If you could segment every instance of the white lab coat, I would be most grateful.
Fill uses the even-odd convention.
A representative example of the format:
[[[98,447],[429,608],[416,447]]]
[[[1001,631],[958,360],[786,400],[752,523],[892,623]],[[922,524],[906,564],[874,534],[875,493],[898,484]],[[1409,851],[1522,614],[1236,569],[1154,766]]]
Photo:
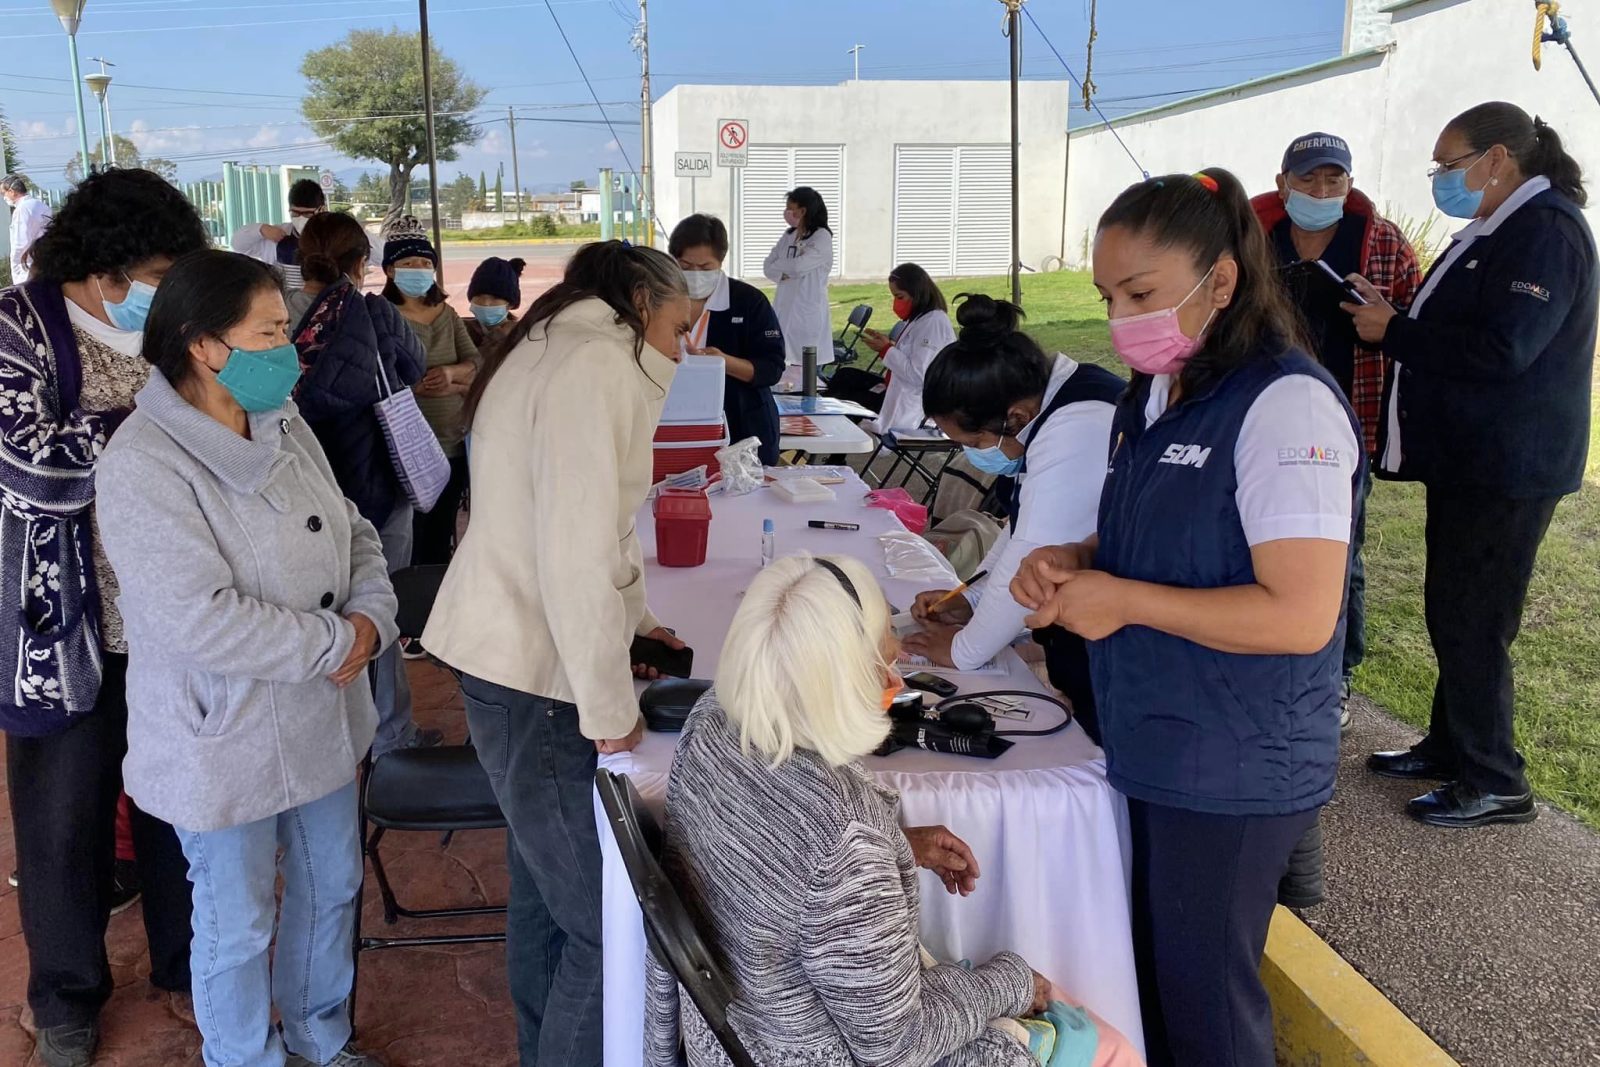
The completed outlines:
[[[833,361],[833,337],[829,310],[828,287],[834,263],[833,236],[827,229],[819,229],[803,240],[796,240],[795,230],[785,231],[764,262],[764,276],[777,284],[772,303],[784,335],[787,362],[791,365],[802,364],[802,348],[815,345],[819,366]]]
[[[869,427],[876,433],[914,428],[922,425],[925,415],[922,400],[924,378],[935,357],[946,347],[955,342],[956,336],[947,312],[931,310],[907,322],[897,341],[883,353],[884,364],[891,373],[880,415]]]
[[[19,200],[11,210],[11,217],[9,226],[10,266],[13,284],[19,285],[28,280],[29,272],[24,265],[24,254],[45,230],[54,215],[48,203],[29,195]]]

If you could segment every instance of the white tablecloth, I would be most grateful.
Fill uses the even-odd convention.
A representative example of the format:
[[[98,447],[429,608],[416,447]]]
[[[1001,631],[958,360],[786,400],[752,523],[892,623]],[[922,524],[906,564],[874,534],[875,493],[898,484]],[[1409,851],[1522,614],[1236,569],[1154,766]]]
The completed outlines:
[[[922,936],[929,950],[942,959],[981,961],[1004,949],[1014,950],[1143,1047],[1131,944],[1126,808],[1105,778],[1102,754],[1075,725],[1052,737],[1016,739],[1016,746],[995,762],[912,750],[867,760],[870,768],[901,793],[905,825],[944,824],[970,844],[983,871],[975,894],[951,898],[931,873],[922,874]],[[651,606],[695,651],[695,676],[713,678],[723,641],[740,595],[759,571],[762,519],[774,518],[779,556],[800,552],[856,555],[878,575],[892,604],[907,607],[920,585],[886,578],[876,534],[902,528],[889,512],[860,505],[867,487],[852,475],[831,504],[787,504],[765,490],[740,498],[714,497],[708,563],[696,569],[661,568],[654,561],[654,531],[647,504],[639,519]],[[642,1060],[645,940],[640,913],[622,862],[596,800],[603,857],[605,1067],[637,1067]],[[635,752],[602,758],[602,765],[630,777],[645,802],[661,814],[676,735],[649,733]],[[1042,688],[1024,664],[1007,650],[1007,676],[955,675],[963,690]],[[811,518],[860,523],[860,533],[808,529]],[[1055,721],[1053,708],[1041,704],[1030,727]]]

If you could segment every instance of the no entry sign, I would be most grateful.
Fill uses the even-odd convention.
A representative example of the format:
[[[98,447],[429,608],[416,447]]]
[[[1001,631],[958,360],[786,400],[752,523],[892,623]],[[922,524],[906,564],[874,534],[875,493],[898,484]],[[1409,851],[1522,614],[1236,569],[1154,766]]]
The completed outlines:
[[[722,119],[717,122],[717,162],[720,167],[741,168],[748,166],[749,125],[747,120],[733,119]]]

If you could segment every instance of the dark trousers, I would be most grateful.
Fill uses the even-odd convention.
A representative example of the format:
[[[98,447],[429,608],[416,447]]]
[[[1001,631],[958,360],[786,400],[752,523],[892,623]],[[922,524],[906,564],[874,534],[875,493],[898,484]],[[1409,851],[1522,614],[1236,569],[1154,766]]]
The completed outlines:
[[[509,825],[510,898],[507,925],[507,968],[517,1021],[521,1067],[599,1067],[602,1059],[603,1006],[601,920],[601,858],[592,797],[597,755],[594,743],[581,735],[574,705],[500,687],[470,676],[461,677],[468,724],[479,755]]]
[[[468,459],[463,455],[450,459],[451,476],[434,507],[428,513],[416,512],[413,519],[414,539],[411,560],[412,565],[449,564],[453,555],[459,511],[468,485]]]
[[[1366,535],[1366,511],[1373,485],[1370,470],[1363,479],[1355,500],[1356,515],[1352,532],[1351,553],[1345,616],[1346,627],[1343,654],[1343,675],[1347,682],[1364,660],[1366,644],[1365,619],[1365,573],[1363,551]]]
[[[1034,632],[1034,638],[1044,649],[1047,673],[1052,686],[1066,696],[1073,710],[1073,718],[1097,746],[1102,743],[1091,679],[1087,644],[1083,638],[1061,627],[1051,627]]]
[[[1515,748],[1513,733],[1514,689],[1510,647],[1517,636],[1538,549],[1548,528],[1559,497],[1518,500],[1478,491],[1449,490],[1431,487],[1427,490],[1425,617],[1439,668],[1429,733],[1417,748],[1456,770],[1459,780],[1488,793],[1514,795],[1529,791],[1522,758]]]
[[[1133,860],[1132,926],[1149,1067],[1275,1067],[1272,1010],[1258,973],[1279,883],[1297,839],[1316,821],[1317,811],[1264,817],[1210,815],[1128,799]]]
[[[113,891],[116,810],[122,786],[121,764],[127,748],[126,657],[108,653],[96,709],[65,731],[48,737],[7,737],[7,774],[17,856],[19,912],[29,959],[28,1000],[38,1027],[80,1026],[95,1020],[114,987],[104,943]],[[173,828],[129,805],[142,892],[142,906],[151,959],[151,982],[162,989],[187,992],[190,987],[191,902],[187,863]]]

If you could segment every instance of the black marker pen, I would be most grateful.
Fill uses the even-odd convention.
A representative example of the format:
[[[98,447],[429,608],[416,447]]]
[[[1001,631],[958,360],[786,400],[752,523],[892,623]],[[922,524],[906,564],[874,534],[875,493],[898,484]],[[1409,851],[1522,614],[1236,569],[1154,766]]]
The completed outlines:
[[[860,528],[859,524],[816,520],[809,520],[808,528],[843,531],[858,531]]]

